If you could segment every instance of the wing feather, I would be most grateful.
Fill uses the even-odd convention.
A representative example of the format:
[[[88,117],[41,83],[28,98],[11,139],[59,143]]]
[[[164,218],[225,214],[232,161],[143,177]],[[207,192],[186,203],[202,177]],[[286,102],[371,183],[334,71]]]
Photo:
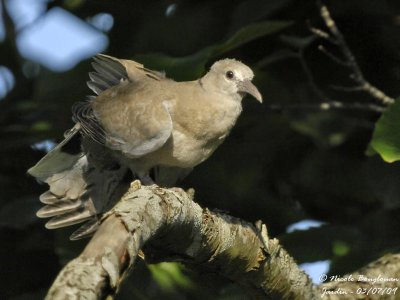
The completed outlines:
[[[89,137],[93,140],[100,144],[104,145],[106,140],[106,133],[96,116],[93,110],[92,105],[92,101],[85,101],[81,102],[78,102],[74,104],[72,108],[73,118],[75,122],[80,124],[82,133]]]

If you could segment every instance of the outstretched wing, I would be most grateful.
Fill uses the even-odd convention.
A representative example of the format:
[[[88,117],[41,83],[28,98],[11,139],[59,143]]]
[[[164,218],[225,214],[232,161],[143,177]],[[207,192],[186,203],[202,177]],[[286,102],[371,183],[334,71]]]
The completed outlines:
[[[99,143],[115,150],[119,150],[130,157],[138,157],[159,149],[168,139],[172,132],[172,120],[168,108],[168,103],[164,101],[162,93],[153,93],[161,81],[168,81],[163,73],[147,69],[137,62],[126,60],[121,60],[105,55],[97,55],[92,65],[96,72],[89,73],[91,81],[87,84],[98,96],[92,97],[87,101],[76,104],[73,108],[74,121],[81,123],[83,133]]]
[[[150,79],[159,81],[166,79],[165,73],[151,70],[146,68],[140,63],[130,60],[126,60],[114,58],[114,57],[102,54],[97,54],[94,58],[92,65],[95,71],[89,73],[90,81],[87,82],[88,86],[97,96],[111,87],[115,86],[124,81],[140,81],[146,79]]]

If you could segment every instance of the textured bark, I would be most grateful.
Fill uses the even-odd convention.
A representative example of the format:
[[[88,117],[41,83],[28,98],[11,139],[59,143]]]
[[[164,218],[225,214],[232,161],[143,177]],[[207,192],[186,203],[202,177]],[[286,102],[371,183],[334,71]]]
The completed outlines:
[[[268,238],[266,226],[259,222],[254,225],[221,213],[214,212],[202,208],[192,200],[193,193],[177,189],[163,189],[156,186],[142,186],[136,180],[121,200],[104,218],[100,227],[80,256],[68,263],[60,273],[48,292],[47,299],[99,299],[116,293],[118,288],[140,251],[144,252],[145,259],[148,263],[163,261],[179,261],[195,269],[208,270],[230,279],[243,287],[256,299],[320,299],[322,295],[328,299],[338,299],[331,294],[322,292],[346,286],[342,282],[332,281],[314,287],[310,279],[279,244],[278,240]],[[393,264],[386,258],[359,271],[372,276],[378,273],[387,277],[398,276],[399,257]],[[356,286],[349,286],[354,293],[352,297],[356,295]],[[368,299],[366,298],[345,298],[340,299]],[[390,286],[383,282],[384,287]]]
[[[317,287],[324,299],[335,300],[371,299],[369,300],[379,299],[400,299],[400,291],[398,291],[400,284],[400,254],[388,254],[373,262],[353,273],[339,277],[328,277],[325,283],[321,284]]]

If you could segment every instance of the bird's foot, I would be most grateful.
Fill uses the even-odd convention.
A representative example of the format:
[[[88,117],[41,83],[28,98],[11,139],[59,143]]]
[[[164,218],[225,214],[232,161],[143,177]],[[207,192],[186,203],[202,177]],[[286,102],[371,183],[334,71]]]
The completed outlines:
[[[139,176],[140,182],[141,180],[142,185],[146,185],[146,186],[150,185],[154,185],[156,184],[152,178],[147,174],[148,175]]]

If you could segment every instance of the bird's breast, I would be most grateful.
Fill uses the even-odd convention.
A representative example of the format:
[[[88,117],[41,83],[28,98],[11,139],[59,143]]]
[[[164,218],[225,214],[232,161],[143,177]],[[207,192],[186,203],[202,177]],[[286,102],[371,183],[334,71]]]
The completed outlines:
[[[241,107],[240,103],[229,103],[224,105],[205,106],[196,111],[191,111],[188,107],[184,117],[181,116],[174,121],[174,128],[170,139],[166,145],[164,150],[170,152],[170,160],[169,164],[187,168],[196,166],[208,158],[224,140],[234,125],[241,111]]]
[[[241,103],[231,98],[225,97],[203,97],[198,95],[198,89],[194,89],[193,93],[179,103],[171,97],[172,100],[167,100],[166,106],[171,116],[173,127],[171,135],[165,144],[157,150],[148,154],[139,160],[150,167],[158,165],[183,168],[191,168],[199,164],[208,158],[224,140],[234,125],[241,111]]]
[[[172,154],[172,158],[182,167],[193,167],[199,164],[209,157],[220,144],[221,144],[222,140],[202,140],[191,137],[193,136],[188,136],[184,133],[178,131],[174,131],[171,141],[173,145]]]

